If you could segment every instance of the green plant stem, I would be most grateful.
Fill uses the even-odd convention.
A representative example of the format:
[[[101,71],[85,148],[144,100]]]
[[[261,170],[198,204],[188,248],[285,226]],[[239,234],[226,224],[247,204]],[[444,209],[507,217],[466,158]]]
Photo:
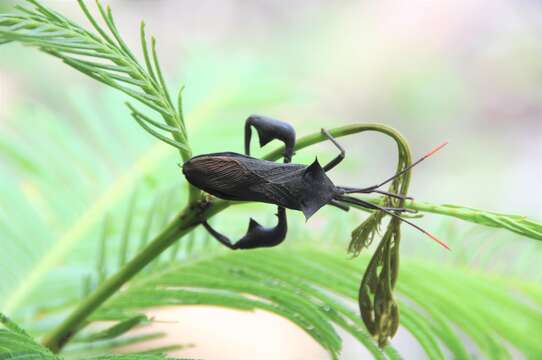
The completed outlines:
[[[56,354],[66,343],[81,327],[89,316],[124,284],[177,240],[193,229],[200,221],[200,216],[205,210],[205,216],[209,218],[227,207],[228,203],[224,201],[213,203],[213,207],[207,210],[201,207],[190,207],[185,209],[150,243],[136,256],[116,273],[104,282],[89,296],[81,303],[77,307],[60,325],[44,338],[43,344]]]

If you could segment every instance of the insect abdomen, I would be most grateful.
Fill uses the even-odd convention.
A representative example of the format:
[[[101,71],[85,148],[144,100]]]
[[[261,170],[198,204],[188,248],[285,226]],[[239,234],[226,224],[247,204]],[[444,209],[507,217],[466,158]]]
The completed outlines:
[[[259,180],[243,167],[237,159],[226,156],[198,156],[186,162],[183,166],[183,172],[188,181],[193,185],[216,196],[230,200],[238,200],[242,195],[242,189]]]
[[[295,198],[295,194],[291,194],[288,183],[299,177],[298,172],[303,170],[306,166],[297,164],[283,164],[257,159],[244,155],[228,152],[197,156],[186,162],[183,166],[183,172],[189,182],[195,186],[213,195],[227,200],[254,201],[278,205],[293,209],[299,210],[300,206]]]

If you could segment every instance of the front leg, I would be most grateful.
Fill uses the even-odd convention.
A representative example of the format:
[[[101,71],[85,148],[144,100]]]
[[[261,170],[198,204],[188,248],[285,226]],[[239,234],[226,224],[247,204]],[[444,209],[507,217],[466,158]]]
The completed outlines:
[[[340,163],[345,157],[345,150],[328,131],[324,129],[321,129],[321,133],[329,139],[337,148],[340,152],[338,156],[332,160],[327,164],[323,167],[324,171],[327,172],[332,169]]]
[[[285,238],[287,231],[287,226],[286,213],[284,207],[278,207],[278,211],[277,215],[278,219],[278,225],[272,228],[266,228],[260,225],[258,222],[251,218],[247,232],[238,242],[232,243],[230,239],[217,231],[210,226],[207,221],[202,222],[203,225],[210,234],[221,243],[232,250],[243,249],[251,249],[265,247],[272,247],[281,244]]]
[[[251,127],[254,126],[258,132],[261,148],[274,139],[277,139],[283,141],[285,145],[284,156],[284,162],[287,163],[291,162],[293,154],[296,138],[295,130],[291,125],[285,122],[267,117],[252,115],[245,121],[245,154],[250,156],[250,144],[252,132]]]

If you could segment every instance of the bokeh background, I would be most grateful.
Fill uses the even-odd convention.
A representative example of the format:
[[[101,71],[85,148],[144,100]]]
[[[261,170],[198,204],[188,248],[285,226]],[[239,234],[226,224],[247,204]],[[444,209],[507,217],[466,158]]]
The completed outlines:
[[[118,25],[131,47],[138,47],[138,22],[144,18],[148,30],[157,38],[163,69],[173,90],[184,84],[188,126],[194,153],[242,149],[243,120],[254,112],[293,122],[299,135],[354,122],[380,122],[397,128],[409,140],[415,158],[445,140],[450,145],[414,170],[411,193],[416,199],[519,214],[542,220],[542,2],[526,0],[358,1],[260,1],[110,0]],[[122,105],[123,97],[101,86],[50,57],[18,45],[0,47],[0,132],[12,136],[0,144],[0,153],[10,154],[11,144],[25,143],[30,150],[34,144],[25,142],[25,133],[39,131],[42,137],[52,137],[66,143],[67,157],[48,156],[47,149],[35,144],[44,153],[39,169],[48,172],[51,192],[71,191],[72,203],[63,205],[66,216],[59,220],[27,177],[11,169],[14,162],[23,170],[27,166],[15,156],[0,157],[0,183],[13,189],[13,201],[30,202],[43,219],[38,227],[56,225],[59,234],[87,212],[90,203],[111,193],[111,184],[129,172],[155,143],[135,125]],[[239,338],[263,331],[271,332],[267,338],[250,337],[254,349],[263,349],[272,358],[295,355],[299,359],[327,357],[310,338],[287,322],[264,313],[251,316],[222,309],[189,309],[178,315],[197,327],[178,331],[183,341],[198,344],[182,355],[209,358],[250,358],[250,349],[241,355]],[[498,273],[520,274],[542,282],[541,246],[520,237],[428,215],[418,222],[456,247],[449,255],[408,229],[402,247],[405,254],[467,265]],[[396,159],[394,144],[378,135],[362,135],[341,139],[347,150],[347,160],[332,176],[338,183],[355,186],[369,186],[393,172]],[[55,173],[56,163],[71,160],[76,173],[82,158],[67,150],[81,138],[90,151],[95,146],[103,161],[103,182],[94,182],[82,171],[76,175]],[[158,160],[161,170],[142,174],[149,192],[181,181],[173,151]],[[272,218],[268,206],[251,206],[228,212],[234,221],[222,220],[233,234],[242,234],[247,214],[256,212],[261,219]],[[92,236],[92,231],[63,255],[61,263],[70,266],[70,258],[91,260]],[[309,235],[327,227],[333,209],[324,211],[304,226],[301,216],[291,214],[296,225]],[[310,162],[316,155],[325,162],[335,154],[328,143],[299,153],[298,162]],[[42,2],[81,22],[85,22],[74,1],[46,0]],[[105,124],[115,143],[94,144],[88,123]],[[118,189],[114,202],[122,209],[139,181],[132,179]],[[27,266],[16,274],[2,273],[4,297],[25,277]],[[408,334],[401,332],[394,343],[414,358],[419,350]],[[51,125],[60,120],[71,124],[80,138],[68,140]],[[41,239],[25,260],[29,264],[40,259],[40,246],[47,250],[55,238]],[[344,359],[359,357],[363,350],[346,340]],[[24,225],[5,201],[1,212],[15,224]],[[76,275],[84,274],[84,261],[74,260],[71,268]],[[346,245],[350,228],[342,225],[333,236],[343,236]],[[73,277],[69,277],[61,290],[76,292]],[[7,11],[16,1],[0,1],[0,11]],[[8,238],[0,238],[0,245],[9,251]],[[271,353],[278,342],[286,353]],[[213,345],[201,343],[212,337]],[[348,214],[359,219],[363,214]]]

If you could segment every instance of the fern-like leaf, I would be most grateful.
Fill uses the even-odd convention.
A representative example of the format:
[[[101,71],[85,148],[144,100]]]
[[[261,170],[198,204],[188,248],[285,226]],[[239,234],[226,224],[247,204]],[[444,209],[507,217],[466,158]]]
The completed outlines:
[[[157,56],[155,39],[151,38],[151,51],[149,51],[143,23],[141,25],[141,45],[146,65],[141,65],[138,60],[123,40],[116,26],[110,8],[104,8],[98,0],[96,3],[101,17],[107,28],[101,27],[83,0],[78,0],[79,5],[95,32],[87,30],[60,14],[42,5],[36,0],[26,0],[34,7],[28,8],[17,6],[21,14],[0,14],[0,44],[15,41],[38,48],[44,52],[60,59],[69,66],[98,81],[122,92],[133,98],[164,117],[165,124],[149,119],[131,107],[134,118],[147,132],[161,140],[179,149],[183,158],[188,157],[190,152],[187,142],[187,138],[182,109],[175,109],[162,74]],[[171,129],[172,138],[167,138],[154,129]]]

